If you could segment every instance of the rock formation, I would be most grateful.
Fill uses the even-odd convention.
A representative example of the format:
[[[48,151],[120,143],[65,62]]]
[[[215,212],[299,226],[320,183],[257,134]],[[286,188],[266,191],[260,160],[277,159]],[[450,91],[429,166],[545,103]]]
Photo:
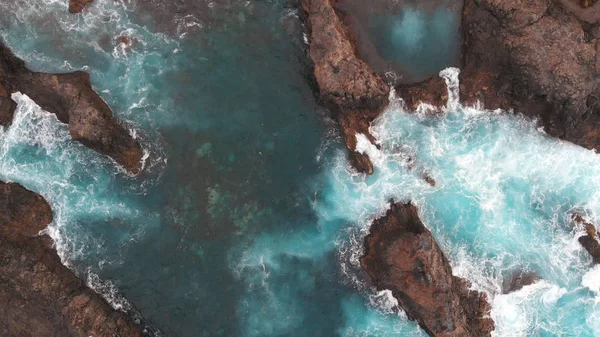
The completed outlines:
[[[461,74],[461,96],[468,105],[480,100],[489,109],[501,108],[514,111],[538,119],[550,135],[561,138],[591,149],[600,149],[600,86],[600,65],[597,61],[597,53],[600,48],[600,14],[594,14],[598,9],[598,3],[586,10],[571,0],[552,1],[546,0],[533,0],[525,2],[518,0],[466,0],[463,15],[464,44],[463,49],[464,64]],[[413,107],[420,101],[441,105],[445,89],[442,80],[434,78],[429,81],[415,85],[403,86],[397,90]]]
[[[72,13],[80,13],[83,9],[86,6],[94,1],[95,0],[70,0],[69,3],[69,12]]]
[[[55,114],[61,122],[68,124],[70,134],[73,139],[94,150],[110,157],[130,172],[137,173],[141,170],[143,152],[139,144],[131,136],[126,129],[117,122],[108,106],[97,93],[93,90],[87,73],[80,71],[63,74],[51,74],[29,71],[22,60],[18,59],[5,45],[0,42],[0,125],[6,125],[10,123],[16,107],[10,96],[14,92],[20,91],[28,96],[45,110]]]
[[[59,257],[52,247],[52,240],[46,235],[37,236],[38,232],[46,227],[52,220],[52,210],[43,198],[17,184],[0,182],[0,336],[25,337],[55,336],[60,337],[112,337],[117,336],[126,337],[143,335],[133,321],[122,312],[113,310],[103,299],[82,283],[69,269],[62,265]]]
[[[324,105],[330,110],[339,123],[345,143],[350,152],[351,163],[358,171],[372,173],[374,168],[367,155],[361,154],[354,151],[356,147],[356,133],[362,133],[372,139],[368,130],[370,122],[384,109],[388,101],[389,88],[380,76],[373,72],[370,66],[356,56],[351,34],[334,8],[331,0],[301,0],[304,19],[308,32],[310,46],[309,51],[311,59],[314,63],[314,73],[319,89],[319,96]]]
[[[469,289],[469,283],[465,280],[452,275],[450,264],[431,234],[419,218],[417,208],[410,203],[404,204],[398,203],[393,205],[385,216],[374,221],[365,240],[365,254],[361,259],[361,265],[379,290],[389,289],[410,318],[414,320],[431,336],[471,336],[476,337],[489,336],[494,327],[494,321],[488,317],[491,307],[487,302],[486,295]]]
[[[573,214],[572,217],[574,222],[584,226],[586,231],[586,235],[579,237],[578,240],[583,247],[591,256],[595,264],[600,264],[600,242],[598,241],[600,237],[598,234],[594,225],[586,221],[581,215],[577,214]]]

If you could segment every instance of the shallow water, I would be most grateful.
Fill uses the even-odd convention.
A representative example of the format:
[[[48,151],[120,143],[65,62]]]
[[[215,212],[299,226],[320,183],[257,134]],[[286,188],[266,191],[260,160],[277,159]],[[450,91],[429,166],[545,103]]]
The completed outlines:
[[[70,140],[65,126],[19,93],[12,96],[19,105],[14,124],[0,132],[0,179],[17,181],[45,196],[57,212],[50,230],[64,261],[112,301],[113,306],[131,311],[131,305],[167,336],[426,336],[414,322],[408,321],[388,292],[372,291],[358,263],[368,224],[387,209],[389,199],[416,201],[423,219],[449,257],[455,274],[473,281],[473,288],[487,292],[492,300],[497,336],[587,336],[600,335],[598,299],[600,276],[576,240],[583,230],[570,223],[570,212],[576,210],[597,221],[600,212],[600,156],[590,151],[546,136],[534,123],[519,116],[460,106],[455,97],[442,113],[407,112],[392,92],[390,108],[373,124],[372,132],[381,144],[380,151],[358,134],[359,150],[369,152],[377,169],[369,178],[351,171],[333,127],[314,100],[309,84],[301,33],[294,29],[295,12],[282,4],[253,2],[242,12],[226,12],[212,29],[195,28],[188,34],[166,35],[130,7],[111,1],[98,1],[84,15],[68,15],[65,3],[39,0],[26,4],[2,3],[0,9],[13,11],[17,15],[0,19],[3,39],[35,70],[62,72],[81,68],[91,73],[93,85],[148,150],[147,173],[130,178],[107,159]],[[501,295],[502,278],[519,269],[536,271],[542,280],[513,294]],[[138,41],[129,50],[115,45],[124,32]],[[436,179],[435,188],[423,181],[423,173]],[[443,73],[456,85],[455,70]]]

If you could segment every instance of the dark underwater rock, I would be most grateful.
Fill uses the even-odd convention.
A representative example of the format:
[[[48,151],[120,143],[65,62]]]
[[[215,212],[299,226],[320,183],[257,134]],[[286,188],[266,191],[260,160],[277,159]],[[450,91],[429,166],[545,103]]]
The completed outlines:
[[[368,129],[370,122],[384,109],[388,102],[389,88],[381,77],[374,72],[366,63],[357,57],[350,30],[345,25],[334,8],[335,0],[301,0],[300,4],[303,11],[303,19],[308,31],[310,57],[314,64],[314,73],[319,91],[319,98],[338,120],[346,146],[350,151],[351,162],[358,171],[372,174],[373,168],[367,155],[359,154],[354,151],[356,147],[356,133],[362,133],[371,138]]]
[[[494,328],[494,322],[489,316],[491,308],[484,293],[470,290],[468,281],[452,275],[450,264],[431,234],[419,218],[417,208],[410,203],[395,203],[384,217],[374,221],[370,229],[370,233],[365,239],[365,254],[361,259],[361,264],[378,290],[390,289],[410,319],[415,320],[430,336],[489,336]]]
[[[117,337],[143,336],[139,327],[124,313],[113,309],[98,295],[88,288],[67,268],[61,262],[53,246],[52,240],[46,235],[37,236],[38,232],[46,227],[52,220],[52,210],[43,198],[17,184],[0,182],[0,336],[25,337],[53,336],[60,337]]]
[[[586,230],[586,235],[582,236],[578,238],[579,243],[583,246],[592,258],[595,264],[600,264],[600,242],[598,241],[600,238],[594,225],[586,221],[581,215],[574,213],[572,216],[573,221],[579,224],[582,224]]]
[[[14,92],[20,91],[28,96],[45,110],[55,114],[61,122],[68,124],[70,134],[73,139],[94,150],[110,157],[130,172],[137,173],[141,170],[143,152],[138,142],[134,140],[125,128],[118,123],[109,107],[95,91],[92,87],[87,73],[80,71],[62,74],[51,74],[29,71],[22,60],[18,59],[5,45],[0,42],[0,125],[6,125],[10,123],[16,106],[9,96]]]

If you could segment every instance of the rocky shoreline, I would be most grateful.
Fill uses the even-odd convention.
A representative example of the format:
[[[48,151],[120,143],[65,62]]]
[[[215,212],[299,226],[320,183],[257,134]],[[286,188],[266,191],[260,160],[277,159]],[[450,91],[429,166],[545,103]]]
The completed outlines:
[[[465,105],[483,104],[486,109],[520,113],[538,120],[548,134],[591,149],[600,150],[600,3],[579,3],[573,0],[533,0],[525,2],[517,0],[465,0],[453,6],[462,6],[462,63],[460,77],[461,103]],[[365,253],[360,263],[378,289],[390,289],[410,318],[415,320],[430,336],[488,336],[494,328],[485,294],[469,291],[468,281],[453,277],[448,262],[430,233],[419,220],[416,208],[410,204],[394,204],[384,217],[375,221],[365,241]],[[356,153],[356,134],[361,133],[374,140],[368,131],[370,123],[385,109],[390,86],[359,57],[351,28],[353,18],[339,9],[345,0],[299,0],[309,41],[310,58],[314,63],[314,74],[318,87],[318,98],[337,121],[349,154],[350,163],[357,171],[372,174],[374,169],[368,155]],[[447,89],[443,79],[436,77],[420,82],[394,85],[397,93],[403,98],[408,108],[414,110],[421,102],[442,108],[447,102]],[[518,272],[505,282],[503,292],[514,291],[539,279],[533,272]],[[588,235],[578,239],[598,263],[600,256],[600,245],[595,231],[588,230]],[[428,1],[431,6],[448,6],[450,2]]]
[[[0,262],[0,330],[0,336],[9,336],[106,337],[137,337],[150,335],[137,325],[127,314],[115,310],[91,289],[86,286],[73,272],[63,265],[53,245],[52,239],[46,235],[38,235],[53,219],[51,207],[42,197],[17,184],[0,182]]]
[[[501,108],[538,119],[549,135],[567,140],[590,149],[600,149],[600,63],[596,62],[600,44],[600,15],[598,2],[589,8],[583,8],[569,0],[554,2],[546,0],[533,0],[526,3],[516,0],[499,1],[489,0],[465,0],[462,15],[462,64],[460,77],[462,102],[468,106],[480,101],[489,110]],[[368,132],[369,125],[386,107],[389,88],[381,76],[357,56],[351,26],[352,19],[336,8],[344,0],[300,0],[310,45],[310,57],[314,64],[319,98],[338,121],[353,166],[360,172],[373,173],[373,167],[367,156],[355,152],[355,133],[363,133],[372,139]],[[436,76],[423,82],[397,85],[395,89],[412,110],[422,102],[442,107],[447,99],[445,82]]]
[[[15,92],[20,92],[27,95],[45,110],[55,114],[59,121],[68,125],[70,135],[73,139],[94,150],[113,159],[131,173],[136,174],[140,172],[142,168],[143,151],[140,145],[114,117],[112,111],[92,87],[87,73],[80,71],[62,74],[50,74],[30,71],[22,60],[16,57],[9,48],[0,41],[0,126],[5,126],[11,123],[16,106],[10,95]]]

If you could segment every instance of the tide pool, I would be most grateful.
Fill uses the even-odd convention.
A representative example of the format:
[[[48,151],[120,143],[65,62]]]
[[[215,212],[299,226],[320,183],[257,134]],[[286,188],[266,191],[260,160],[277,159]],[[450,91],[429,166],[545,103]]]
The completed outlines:
[[[297,14],[282,3],[252,3],[245,13],[226,13],[220,27],[172,37],[139,19],[132,7],[111,1],[99,1],[81,16],[69,15],[64,2],[36,0],[27,4],[1,3],[0,8],[16,15],[0,19],[2,39],[35,70],[57,72],[81,69],[89,72],[96,89],[141,142],[149,155],[146,174],[131,178],[105,158],[70,140],[67,128],[25,96],[13,94],[19,108],[12,125],[0,131],[0,179],[18,182],[46,197],[56,212],[50,231],[63,260],[118,308],[138,311],[166,336],[426,336],[415,323],[408,320],[388,291],[374,292],[359,265],[363,239],[372,220],[385,212],[390,198],[417,203],[423,220],[449,258],[455,274],[473,281],[473,288],[489,293],[498,336],[592,336],[600,334],[598,299],[600,277],[576,239],[584,230],[571,223],[570,214],[574,210],[597,222],[600,214],[600,157],[592,151],[546,136],[534,122],[517,115],[459,105],[456,69],[443,71],[451,88],[448,108],[433,115],[425,105],[415,112],[405,110],[401,99],[390,93],[390,106],[370,129],[382,147],[378,149],[358,134],[359,151],[369,152],[377,172],[368,178],[351,170],[333,124],[316,104],[311,91],[301,32],[288,29]],[[520,269],[537,272],[541,280],[514,293],[501,295],[503,277]],[[128,49],[115,43],[123,33],[138,40]],[[436,186],[424,182],[423,173],[434,178]]]

